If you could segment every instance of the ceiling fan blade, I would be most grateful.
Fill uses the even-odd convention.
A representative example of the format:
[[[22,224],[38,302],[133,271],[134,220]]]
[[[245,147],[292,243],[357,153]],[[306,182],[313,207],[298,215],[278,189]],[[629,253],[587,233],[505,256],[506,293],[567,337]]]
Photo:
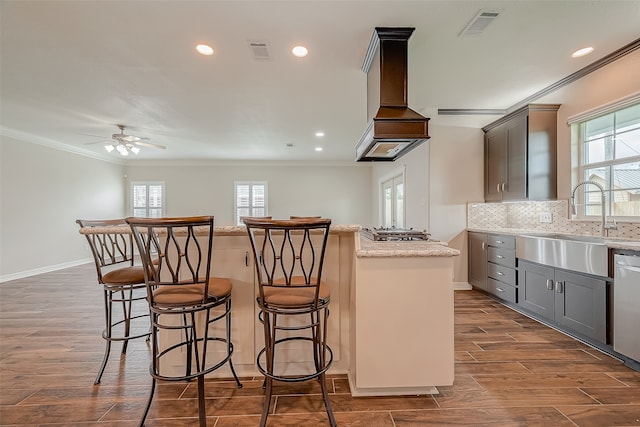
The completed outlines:
[[[162,145],[148,142],[140,141],[136,141],[132,143],[140,146],[155,148],[160,149],[166,149],[166,147]]]
[[[107,139],[103,140],[91,142],[84,143],[83,145],[90,145],[104,143],[112,143],[112,141]]]

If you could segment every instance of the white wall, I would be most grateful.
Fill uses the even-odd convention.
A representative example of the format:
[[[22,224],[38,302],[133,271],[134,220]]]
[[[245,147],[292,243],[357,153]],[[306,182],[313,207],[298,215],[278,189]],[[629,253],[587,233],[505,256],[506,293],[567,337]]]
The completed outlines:
[[[558,112],[558,126],[557,130],[558,140],[557,152],[558,156],[558,199],[569,199],[571,191],[571,130],[567,123],[568,118],[597,108],[633,94],[640,93],[640,50],[636,50],[616,61],[566,86],[560,90],[540,100],[540,102],[553,102],[562,104]]]
[[[467,282],[466,233],[467,201],[483,200],[484,164],[483,131],[477,128],[449,127],[435,125],[430,127],[431,139],[394,162],[386,163],[374,163],[371,182],[372,200],[372,210],[376,227],[382,223],[379,205],[380,188],[383,181],[405,170],[406,176],[406,226],[418,229],[426,229],[434,239],[447,242],[449,246],[463,251],[460,257],[454,257],[454,282]]]
[[[320,215],[331,218],[334,224],[354,224],[369,223],[371,216],[370,185],[371,165],[351,163],[342,165],[245,163],[221,162],[205,164],[182,164],[176,162],[156,165],[152,163],[127,166],[128,193],[132,181],[162,181],[166,182],[167,216],[176,216],[205,214],[216,216],[216,225],[234,225],[234,181],[268,181],[268,203],[269,215],[278,218],[285,218],[291,215]]]
[[[430,193],[430,231],[435,238],[448,242],[449,246],[461,250],[461,255],[454,258],[454,282],[467,282],[467,239],[466,235],[467,217],[467,202],[484,200],[484,135],[481,129],[473,128],[433,126],[430,130],[431,144],[429,181]]]
[[[124,166],[97,160],[67,152],[2,136],[0,140],[0,192],[1,196],[0,215],[0,282],[58,269],[92,260],[83,236],[79,235],[75,220],[79,218],[111,218],[122,217],[124,213]]]

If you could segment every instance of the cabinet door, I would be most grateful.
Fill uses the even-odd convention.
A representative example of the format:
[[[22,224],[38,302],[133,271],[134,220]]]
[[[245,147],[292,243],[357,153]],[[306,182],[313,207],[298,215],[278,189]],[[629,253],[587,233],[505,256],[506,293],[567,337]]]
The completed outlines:
[[[561,325],[606,344],[606,281],[583,275],[560,270],[555,271],[555,321]]]
[[[483,233],[468,232],[468,239],[469,251],[468,258],[468,282],[475,288],[481,289],[486,291],[487,287],[487,235]]]
[[[254,278],[255,273],[252,254],[248,239],[243,236],[219,236],[214,238],[214,247],[212,263],[212,271],[214,276],[230,278],[233,284],[232,295],[232,327],[231,331],[234,347],[233,360],[234,364],[253,364],[255,359],[254,336],[255,301]]]
[[[515,117],[508,122],[506,130],[506,168],[505,185],[502,197],[503,200],[525,200],[527,197],[527,125],[528,114],[524,113]]]
[[[505,181],[506,157],[506,140],[507,136],[505,126],[499,126],[486,133],[485,138],[485,201],[502,201],[502,188]]]
[[[554,269],[552,268],[530,263],[523,261],[519,261],[518,272],[518,305],[532,312],[540,315],[551,320],[554,320]]]

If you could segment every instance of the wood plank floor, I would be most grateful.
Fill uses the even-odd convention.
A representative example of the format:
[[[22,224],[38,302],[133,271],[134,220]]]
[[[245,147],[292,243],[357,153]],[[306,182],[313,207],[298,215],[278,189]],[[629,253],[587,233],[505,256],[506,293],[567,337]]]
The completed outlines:
[[[438,395],[373,398],[351,398],[346,375],[336,375],[329,378],[332,404],[339,426],[396,427],[419,426],[640,426],[640,375],[614,359],[513,311],[474,291],[457,291],[456,295],[455,332],[456,354],[455,385],[441,388]],[[100,386],[94,386],[93,381],[102,358],[104,341],[100,338],[103,318],[102,298],[92,264],[0,284],[0,426],[91,426],[120,427],[136,426],[146,401],[150,379],[148,374],[149,350],[144,340],[133,340],[125,358],[120,358],[120,345],[116,344]],[[258,424],[262,400],[261,378],[243,378],[244,388],[239,390],[229,381],[207,381],[207,425],[217,427],[254,426]],[[295,385],[277,385],[274,412],[269,419],[269,426],[328,426],[317,382]],[[197,405],[194,385],[183,383],[160,384],[146,426],[197,426]]]

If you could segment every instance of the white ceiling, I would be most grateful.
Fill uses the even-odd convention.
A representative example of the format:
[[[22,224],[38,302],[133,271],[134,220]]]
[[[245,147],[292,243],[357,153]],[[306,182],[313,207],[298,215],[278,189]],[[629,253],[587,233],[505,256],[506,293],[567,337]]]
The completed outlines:
[[[409,42],[409,106],[432,119],[430,125],[479,127],[494,121],[498,116],[437,116],[437,108],[505,109],[640,37],[640,0],[492,1],[474,0],[420,1],[326,1],[177,1],[57,1],[1,0],[1,125],[3,134],[52,145],[61,145],[115,160],[119,155],[106,153],[102,144],[85,144],[110,138],[119,123],[129,126],[128,132],[166,146],[167,150],[143,149],[136,159],[178,159],[351,161],[354,157],[354,147],[366,126],[366,76],[360,69],[375,26],[409,26],[417,28]],[[480,36],[458,36],[480,9],[501,9],[501,14]],[[247,41],[266,41],[270,46],[271,60],[255,60]],[[211,58],[196,54],[194,47],[197,43],[208,43],[217,51]],[[304,60],[293,57],[289,51],[296,43],[308,46],[309,54]],[[590,44],[596,51],[587,57],[572,60],[570,53]],[[320,140],[313,134],[321,129],[327,135]],[[320,144],[325,150],[318,153],[313,149]]]

